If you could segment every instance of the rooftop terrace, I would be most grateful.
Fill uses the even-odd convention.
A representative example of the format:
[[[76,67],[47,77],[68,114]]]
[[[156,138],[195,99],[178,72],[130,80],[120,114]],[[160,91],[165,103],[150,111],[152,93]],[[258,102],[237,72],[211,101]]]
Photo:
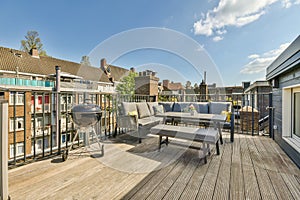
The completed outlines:
[[[221,153],[218,157],[212,149],[212,155],[208,157],[208,163],[204,164],[203,159],[198,159],[198,151],[193,148],[187,148],[183,145],[174,145],[173,143],[184,144],[184,141],[174,141],[168,146],[163,148],[161,152],[157,151],[158,137],[149,137],[140,144],[133,142],[125,135],[121,135],[112,141],[105,140],[105,157],[91,157],[88,153],[83,153],[79,156],[72,155],[66,162],[62,162],[60,157],[45,160],[9,170],[9,192],[12,199],[146,199],[300,199],[300,172],[298,168],[271,138],[263,136],[252,136],[244,134],[235,134],[235,140],[232,144],[229,140],[229,132],[224,132],[225,142],[220,148]]]

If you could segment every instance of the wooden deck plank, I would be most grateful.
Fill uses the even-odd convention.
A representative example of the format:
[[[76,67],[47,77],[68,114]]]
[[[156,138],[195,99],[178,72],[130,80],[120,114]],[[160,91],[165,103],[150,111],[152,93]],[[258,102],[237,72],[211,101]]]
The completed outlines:
[[[232,145],[231,143],[225,143],[221,146],[223,146],[223,150],[224,152],[222,156],[222,160],[220,164],[217,181],[215,187],[213,198],[214,199],[227,199],[229,198],[230,184],[231,169]]]
[[[295,175],[287,174],[281,174],[281,175],[287,186],[290,192],[294,198],[295,199],[300,199],[300,194],[299,183],[295,177]]]
[[[268,173],[269,175],[275,190],[276,196],[277,194],[278,199],[284,199],[288,200],[290,199],[294,199],[287,186],[282,178],[280,174],[273,171],[268,171]]]
[[[269,140],[264,140],[267,138],[261,138],[260,142],[264,145],[266,150],[269,155],[268,157],[268,161],[272,167],[270,170],[271,170],[284,173],[289,173],[289,168],[287,164],[279,153],[270,142]]]
[[[182,173],[190,161],[191,159],[191,151],[186,151],[180,158],[179,162],[177,164],[172,170],[156,187],[147,198],[147,199],[152,200],[156,200],[154,199],[161,200],[165,196],[169,189],[175,182]],[[196,154],[192,154],[194,157],[195,155]]]
[[[18,194],[18,197],[12,196],[13,199],[40,199],[45,198],[50,195],[54,193],[59,189],[63,187],[67,187],[74,184],[74,181],[77,181],[84,177],[94,176],[93,175],[97,167],[100,171],[103,167],[99,166],[98,163],[88,162],[89,159],[82,159],[83,162],[77,162],[77,160],[73,160],[68,162],[67,166],[73,166],[71,167],[61,168],[55,172],[47,172],[45,176],[41,175],[32,179],[24,180],[24,185],[19,185],[17,191],[14,192]],[[41,163],[34,163],[38,165],[35,166],[37,170]],[[28,190],[32,190],[30,189],[34,190],[34,193],[28,193]],[[87,172],[87,168],[92,169]],[[11,190],[12,194],[15,193]],[[72,173],[68,172],[72,171]],[[10,188],[14,188],[13,186]]]
[[[251,137],[252,136],[242,135],[241,140],[240,138],[241,154],[242,166],[244,181],[245,198],[248,199],[261,199],[260,191],[258,186],[257,179],[253,166],[253,164],[250,156],[249,149],[247,143],[247,137]]]
[[[214,158],[214,156],[210,159],[209,158],[207,164],[203,165],[200,161],[194,172],[190,180],[187,184],[185,188],[180,197],[181,200],[194,199],[196,199],[199,188],[200,188],[209,167],[211,164],[211,160],[215,159]],[[214,152],[212,150],[212,154],[214,155]]]
[[[249,138],[247,140],[248,146],[250,150],[250,155],[252,159],[254,167],[254,168],[259,186],[261,197],[261,198],[266,200],[273,199],[277,199],[277,197],[271,181],[267,171],[265,168],[264,162],[266,154],[265,153],[266,151],[262,145],[258,142],[256,141],[260,138],[256,136],[255,137]]]
[[[212,155],[208,157],[208,161],[205,165],[202,160],[197,160],[198,152],[194,149],[188,149],[182,145],[175,145],[163,146],[161,152],[157,151],[157,138],[146,138],[142,144],[107,141],[104,157],[91,158],[89,154],[77,157],[73,156],[65,162],[59,162],[60,157],[33,163],[9,170],[9,192],[12,199],[117,199],[183,199],[248,199],[299,199],[300,193],[300,178],[299,169],[280,148],[274,141],[269,138],[265,137],[236,134],[234,143],[229,143],[229,132],[224,132],[225,145],[220,145],[220,156],[215,155],[215,148],[212,149]],[[172,141],[172,143],[184,144],[184,141]],[[116,152],[119,148],[123,153]]]
[[[245,199],[244,186],[244,181],[243,176],[241,159],[240,144],[240,137],[235,137],[234,143],[232,145],[232,159],[231,170],[230,175],[231,173],[230,182],[230,199],[234,200],[238,199],[240,200]]]
[[[284,164],[284,166],[287,170],[284,171],[287,173],[291,173],[300,176],[300,171],[299,169],[287,155],[280,147],[277,143],[273,142],[269,143],[269,147],[272,147],[274,150],[272,152],[278,155],[282,160]],[[267,144],[268,138],[261,138],[261,142],[267,141],[266,142]]]
[[[168,161],[162,160],[162,166],[160,166],[149,174],[148,175],[145,179],[144,179],[129,192],[120,197],[122,198],[120,199],[145,199],[151,192],[169,172],[174,168],[178,161],[179,160],[175,160],[175,162],[171,163],[165,163]],[[171,151],[171,152],[175,153],[173,157],[177,157],[183,152],[179,151]]]
[[[196,156],[198,155],[195,155],[195,158],[191,158],[190,162],[188,164],[182,172],[181,174],[176,181],[168,191],[164,197],[163,199],[167,199],[166,200],[170,199],[174,200],[179,199],[186,186],[194,172],[196,168],[203,159],[197,158]]]
[[[208,199],[212,199],[214,192],[216,181],[218,177],[219,170],[221,161],[222,160],[224,151],[221,150],[220,155],[216,156],[213,156],[208,169],[204,177],[203,181],[196,197],[196,199],[204,199],[204,200]]]

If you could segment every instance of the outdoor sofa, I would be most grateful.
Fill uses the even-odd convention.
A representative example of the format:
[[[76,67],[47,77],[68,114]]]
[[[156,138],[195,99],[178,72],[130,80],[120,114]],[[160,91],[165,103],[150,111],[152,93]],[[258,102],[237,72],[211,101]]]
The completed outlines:
[[[120,106],[117,121],[116,132],[118,128],[125,128],[130,130],[131,134],[138,138],[140,144],[143,138],[147,137],[145,136],[150,133],[150,129],[156,125],[163,122],[163,117],[157,117],[156,114],[160,112],[188,112],[188,108],[192,103],[197,113],[220,114],[226,114],[230,113],[231,109],[231,102],[122,102]],[[224,123],[224,126],[230,127],[230,121]],[[170,123],[172,119],[166,119],[165,123]],[[178,121],[174,123],[180,123]]]

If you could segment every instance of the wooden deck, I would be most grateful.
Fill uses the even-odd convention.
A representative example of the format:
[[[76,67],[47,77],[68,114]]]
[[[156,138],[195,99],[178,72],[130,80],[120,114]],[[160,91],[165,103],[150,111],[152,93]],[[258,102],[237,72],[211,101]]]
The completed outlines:
[[[157,137],[147,139],[138,145],[118,141],[113,143],[105,142],[105,156],[95,155],[91,157],[86,152],[79,156],[73,155],[64,163],[59,157],[37,162],[9,170],[9,192],[12,199],[122,199],[202,199],[292,199],[300,199],[300,171],[275,142],[266,137],[262,136],[235,135],[235,143],[229,143],[229,133],[225,133],[225,143],[219,147],[221,152],[219,156],[215,155],[214,149],[206,164],[198,158],[199,152],[195,149],[187,148],[183,145],[170,145],[157,152],[158,142]],[[179,144],[183,144],[183,141],[175,141]]]

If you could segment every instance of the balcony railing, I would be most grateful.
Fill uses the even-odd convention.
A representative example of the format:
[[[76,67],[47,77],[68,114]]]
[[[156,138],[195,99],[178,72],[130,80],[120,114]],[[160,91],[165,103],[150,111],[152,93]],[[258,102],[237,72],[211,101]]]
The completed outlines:
[[[54,82],[50,81],[34,80],[27,79],[13,78],[0,78],[0,85],[7,85],[20,86],[37,87],[52,87],[54,86]]]
[[[85,83],[69,82],[61,82],[61,88],[73,88],[79,90],[87,90],[85,89],[92,90],[97,90],[98,88],[97,84],[95,83]]]

